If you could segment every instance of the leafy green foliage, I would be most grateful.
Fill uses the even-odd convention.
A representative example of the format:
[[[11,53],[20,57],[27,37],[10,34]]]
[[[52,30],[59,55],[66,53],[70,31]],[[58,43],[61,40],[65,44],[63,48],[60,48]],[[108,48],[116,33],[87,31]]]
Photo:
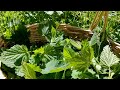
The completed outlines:
[[[118,63],[116,64],[111,67],[114,73],[118,75],[120,71],[120,63]]]
[[[98,40],[100,40],[99,35],[99,33],[95,32],[94,33],[90,41],[90,45],[92,46],[96,44],[100,45],[100,41]]]
[[[34,70],[26,63],[23,63],[22,66],[24,74],[25,79],[36,79],[36,74]]]
[[[34,64],[27,63],[28,66],[32,68],[35,72],[41,72],[41,68],[38,66]]]
[[[106,46],[105,46],[102,52],[100,57],[100,61],[103,66],[110,67],[114,65],[120,61],[120,60],[117,56],[113,54],[114,53],[110,51],[110,47],[108,45]]]
[[[28,39],[29,35],[29,34],[26,27],[25,27],[23,23],[19,23],[21,24],[18,24],[17,30],[13,30],[15,31],[13,32],[11,37],[9,38],[11,38],[10,41],[16,43],[14,44],[18,44],[22,45],[23,44],[28,46],[29,44],[29,37]],[[19,37],[19,38],[18,39],[18,37]],[[17,38],[17,39],[16,40],[16,38]]]
[[[67,37],[63,32],[58,30],[57,27],[58,29],[59,24],[64,23],[79,27],[84,29],[88,29],[95,15],[95,11],[23,11],[1,11],[0,16],[0,20],[1,24],[0,25],[0,36],[4,39],[9,42],[10,46],[4,49],[0,49],[1,56],[0,57],[1,64],[1,68],[7,72],[8,76],[8,78],[15,78],[20,79],[18,78],[33,79],[87,79],[106,79],[119,78],[120,68],[119,58],[112,53],[109,46],[105,46],[109,44],[110,43],[106,43],[106,40],[108,36],[112,38],[115,41],[119,42],[120,37],[119,32],[120,27],[119,26],[119,22],[120,18],[119,15],[119,11],[109,11],[108,24],[107,28],[105,33],[101,32],[103,23],[102,19],[100,22],[97,27],[97,28],[94,29],[94,33],[90,41],[84,40],[86,41],[76,41]],[[29,24],[33,24],[38,22],[39,26],[38,31],[40,35],[44,36],[47,40],[47,41],[48,42],[43,45],[39,43],[39,46],[34,45],[29,43],[29,33],[25,27],[25,25]]]
[[[14,46],[9,49],[5,51],[3,51],[3,53],[1,55],[0,59],[2,63],[11,68],[13,68],[17,65],[21,65],[21,62],[24,61],[28,61],[30,57],[30,55],[26,46],[22,45],[16,45]]]
[[[23,69],[22,66],[16,66],[15,71],[16,75],[23,77],[24,75]]]
[[[25,76],[25,77],[28,77],[28,79],[30,79],[30,77],[29,77],[29,73],[32,73],[34,71],[34,72],[41,72],[41,68],[38,66],[34,64],[26,63],[24,62],[21,66],[16,66],[15,71],[16,74],[17,74],[18,76],[24,77]],[[28,70],[28,71],[27,70]],[[32,71],[31,70],[32,70]],[[26,72],[27,71],[27,72]],[[33,77],[34,77],[34,76]]]
[[[65,47],[63,50],[63,54],[65,59],[69,64],[70,62],[71,67],[72,65],[74,69],[80,70],[84,71],[88,68],[92,61],[92,59],[94,55],[93,49],[90,47],[88,42],[87,41],[83,41],[85,42],[82,42],[82,46],[84,47],[82,47],[80,52],[78,52],[80,53],[76,52],[70,48]]]
[[[71,75],[73,79],[79,79],[79,75],[81,74],[79,71],[75,70],[73,70]]]
[[[71,39],[70,42],[71,44],[79,50],[81,49],[81,45],[80,41],[75,41]]]
[[[44,48],[42,47],[39,48],[33,51],[35,54],[44,54]]]
[[[81,72],[76,70],[73,70],[71,76],[72,74],[72,79],[97,79],[96,73],[91,69],[89,69],[85,72]]]
[[[40,73],[45,74],[58,72],[65,70],[69,68],[69,65],[64,63],[65,62],[61,62],[57,60],[52,60],[46,64],[46,68],[42,70],[42,72]]]
[[[53,26],[51,30],[52,36],[52,38],[55,38],[56,36],[56,30]]]

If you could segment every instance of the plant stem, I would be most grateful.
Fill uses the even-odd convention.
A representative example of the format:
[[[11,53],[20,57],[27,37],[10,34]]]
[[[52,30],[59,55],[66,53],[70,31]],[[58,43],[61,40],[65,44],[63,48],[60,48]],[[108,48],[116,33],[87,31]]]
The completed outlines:
[[[98,61],[100,61],[100,53],[101,43],[103,42],[100,42],[98,49]]]
[[[63,74],[62,79],[65,79],[65,71],[67,70],[64,70]]]
[[[109,66],[109,74],[108,79],[113,79],[111,77],[110,68]]]
[[[57,79],[57,71],[55,74],[55,79]]]

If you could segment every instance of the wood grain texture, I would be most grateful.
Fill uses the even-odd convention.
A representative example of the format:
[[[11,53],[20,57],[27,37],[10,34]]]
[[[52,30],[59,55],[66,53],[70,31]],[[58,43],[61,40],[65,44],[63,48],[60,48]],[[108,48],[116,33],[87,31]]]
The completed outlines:
[[[81,40],[86,39],[89,38],[87,39],[91,38],[92,34],[93,36],[93,32],[90,30],[85,30],[78,27],[73,26],[66,24],[60,24],[58,28],[59,30],[63,31],[66,35],[71,37],[76,40]]]
[[[39,34],[37,30],[38,30],[39,25],[40,24],[36,23],[31,25],[26,25],[27,29],[29,29],[30,33],[30,38],[29,36],[30,43],[41,42],[46,42],[46,41],[45,37],[44,37]]]

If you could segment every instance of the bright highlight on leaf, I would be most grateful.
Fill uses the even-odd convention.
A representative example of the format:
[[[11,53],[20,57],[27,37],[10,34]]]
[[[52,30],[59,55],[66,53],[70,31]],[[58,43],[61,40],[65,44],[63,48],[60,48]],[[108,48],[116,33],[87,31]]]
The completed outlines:
[[[70,42],[71,44],[79,50],[81,49],[81,45],[80,41],[75,41],[71,39]]]
[[[22,66],[25,78],[26,79],[36,79],[36,74],[34,70],[26,63],[24,62]]]
[[[110,48],[107,44],[107,46],[105,46],[101,54],[100,59],[101,64],[107,67],[110,67],[119,62],[120,60],[117,56],[112,53],[114,52],[111,52]]]
[[[44,49],[45,48],[41,47],[40,48],[33,51],[35,54],[41,54],[39,53],[43,54],[44,53]]]
[[[59,62],[61,61],[56,60],[52,60],[46,64],[46,68],[41,71],[42,74],[46,74],[51,73],[59,72],[67,69],[71,67],[67,64],[61,63]]]

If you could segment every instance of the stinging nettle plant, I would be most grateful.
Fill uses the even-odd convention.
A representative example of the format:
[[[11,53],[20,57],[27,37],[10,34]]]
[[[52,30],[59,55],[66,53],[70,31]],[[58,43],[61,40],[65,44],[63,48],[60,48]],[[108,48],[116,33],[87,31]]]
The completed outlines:
[[[30,43],[30,48],[23,44],[24,45],[19,45],[17,44],[1,52],[0,60],[2,69],[9,70],[13,70],[11,71],[16,73],[14,74],[10,75],[8,70],[8,74],[7,78],[14,78],[37,79],[51,79],[49,78],[56,79],[102,79],[106,78],[109,79],[113,79],[119,76],[120,69],[119,68],[119,58],[115,55],[115,51],[117,52],[119,48],[117,49],[115,48],[119,45],[112,41],[108,36],[108,28],[106,29],[108,22],[108,11],[97,11],[95,17],[92,22],[89,28],[85,30],[68,24],[60,24],[61,21],[55,21],[59,18],[54,18],[55,15],[62,18],[63,16],[72,13],[66,12],[59,12],[59,15],[53,11],[54,12],[37,12],[39,14],[41,18],[41,20],[36,20],[38,24],[34,24],[37,17],[38,17],[36,13],[36,12],[30,12],[25,12],[26,14],[26,20],[32,13],[33,15],[31,20],[30,18],[30,21],[25,22],[28,26],[28,30],[32,31],[32,33],[30,33],[31,37],[29,37]],[[45,44],[43,45],[36,46],[32,45],[32,43],[42,40],[47,40]],[[99,26],[98,25],[103,16],[104,17],[101,25],[103,25],[102,29],[98,32],[97,32],[95,28]],[[43,22],[39,24],[38,22],[43,21],[44,17],[42,17],[41,16],[45,14],[45,18],[49,18],[49,20],[45,22]],[[64,36],[66,35],[70,37],[68,37]],[[60,31],[64,31],[64,33],[62,32]],[[67,22],[67,20],[64,21]],[[42,38],[40,36],[41,34]],[[78,12],[77,15],[79,14]],[[96,54],[97,51],[97,56]]]

